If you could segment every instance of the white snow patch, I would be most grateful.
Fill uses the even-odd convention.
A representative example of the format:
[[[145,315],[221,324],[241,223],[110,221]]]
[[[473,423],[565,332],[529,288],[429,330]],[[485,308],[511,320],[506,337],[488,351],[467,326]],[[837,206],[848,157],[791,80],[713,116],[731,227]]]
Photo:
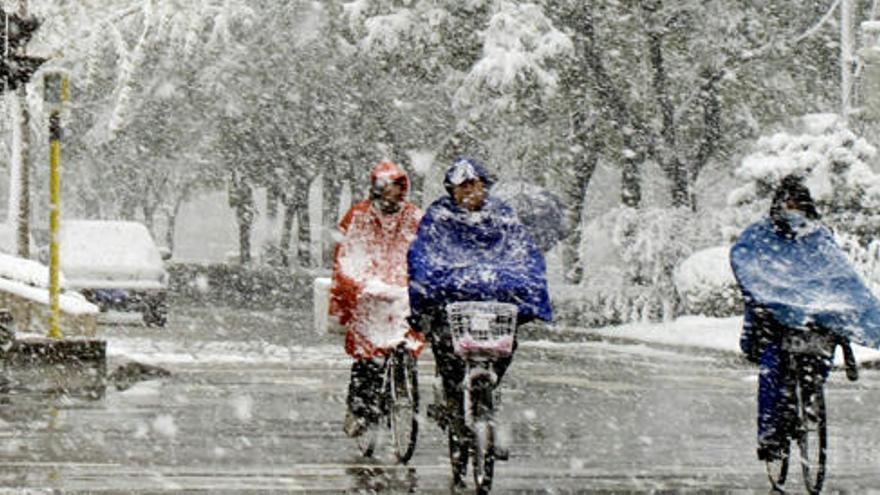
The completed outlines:
[[[154,420],[151,425],[154,432],[159,434],[168,438],[173,438],[176,436],[178,429],[172,416],[168,414],[159,414]]]
[[[700,348],[741,354],[739,343],[743,321],[742,317],[716,318],[697,316],[685,316],[668,322],[654,323],[637,323],[581,331],[612,337],[625,338],[642,342],[676,346]],[[857,362],[880,361],[880,350],[857,345],[852,345]],[[834,362],[836,366],[843,366],[842,353],[836,352]]]
[[[249,422],[253,416],[253,409],[254,401],[252,397],[245,395],[233,398],[232,403],[235,417],[240,421],[245,422]]]

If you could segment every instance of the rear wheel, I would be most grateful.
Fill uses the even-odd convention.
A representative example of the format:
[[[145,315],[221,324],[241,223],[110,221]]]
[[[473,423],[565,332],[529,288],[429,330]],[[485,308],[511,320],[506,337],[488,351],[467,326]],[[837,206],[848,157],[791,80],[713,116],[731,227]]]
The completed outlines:
[[[826,465],[827,434],[826,427],[826,412],[823,389],[821,379],[816,372],[806,372],[799,382],[798,389],[798,407],[799,419],[798,442],[801,458],[801,463],[805,485],[809,493],[815,494],[820,492],[824,481]]]
[[[386,393],[391,400],[389,411],[389,417],[392,439],[392,445],[397,460],[404,464],[409,461],[415,450],[418,432],[418,409],[419,401],[417,372],[414,359],[407,352],[401,352],[395,362],[394,369],[390,371],[391,380],[388,380],[389,389]]]

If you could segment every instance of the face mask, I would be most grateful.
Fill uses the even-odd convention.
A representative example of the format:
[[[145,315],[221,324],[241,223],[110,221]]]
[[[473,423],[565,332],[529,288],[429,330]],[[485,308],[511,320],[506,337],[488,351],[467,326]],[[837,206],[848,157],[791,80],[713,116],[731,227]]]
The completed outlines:
[[[373,201],[373,205],[382,213],[386,215],[397,213],[401,208],[401,203],[397,201],[393,201],[380,198],[375,198]]]
[[[794,233],[799,236],[812,232],[817,227],[817,223],[808,218],[804,213],[798,210],[785,209],[782,214],[785,221]]]

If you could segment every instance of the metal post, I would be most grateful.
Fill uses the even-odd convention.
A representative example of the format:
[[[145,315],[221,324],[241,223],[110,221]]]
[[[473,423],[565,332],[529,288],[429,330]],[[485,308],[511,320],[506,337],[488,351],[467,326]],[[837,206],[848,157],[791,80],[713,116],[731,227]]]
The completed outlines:
[[[22,84],[17,90],[20,110],[20,152],[19,188],[17,230],[17,255],[26,258],[30,257],[29,246],[30,193],[29,175],[30,165],[30,118],[27,97],[26,84]],[[19,0],[19,15],[23,18],[27,17],[28,11],[28,0]],[[23,45],[20,53],[24,55],[26,49]],[[6,17],[7,29],[8,34],[8,16]],[[8,40],[6,46],[8,51]]]
[[[844,120],[847,121],[850,113],[851,99],[851,94],[853,86],[854,52],[854,12],[852,0],[841,0],[840,46],[841,92],[841,114]]]
[[[67,98],[67,79],[65,75],[60,73],[47,73],[44,77],[45,100],[49,106],[49,159],[50,163],[49,214],[49,295],[50,302],[49,321],[49,337],[57,339],[62,337],[60,329],[59,279],[58,275],[59,255],[58,233],[60,209],[60,147],[62,135],[61,120],[61,112],[63,103]]]

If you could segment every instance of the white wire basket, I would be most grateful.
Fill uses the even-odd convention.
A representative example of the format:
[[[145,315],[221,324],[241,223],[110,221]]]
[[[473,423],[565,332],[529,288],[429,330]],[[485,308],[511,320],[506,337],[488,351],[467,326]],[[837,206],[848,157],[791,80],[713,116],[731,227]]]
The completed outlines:
[[[509,356],[513,351],[514,334],[516,326],[517,312],[517,306],[513,304],[490,301],[466,301],[462,302],[449,303],[446,307],[454,351],[456,355],[466,359],[488,359]]]

